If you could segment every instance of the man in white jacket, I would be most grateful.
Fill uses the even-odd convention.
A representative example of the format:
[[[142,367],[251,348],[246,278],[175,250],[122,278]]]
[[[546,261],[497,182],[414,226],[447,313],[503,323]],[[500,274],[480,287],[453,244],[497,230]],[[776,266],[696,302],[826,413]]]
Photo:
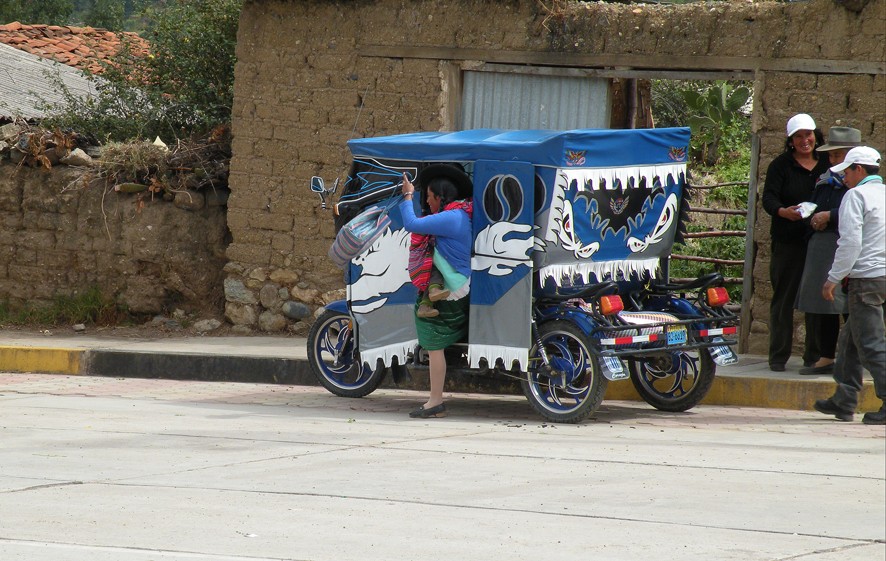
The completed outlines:
[[[866,413],[862,419],[865,424],[886,424],[886,330],[883,306],[886,299],[886,189],[882,177],[878,175],[881,157],[875,149],[863,146],[850,149],[842,163],[830,168],[835,173],[844,173],[844,182],[850,189],[843,199],[839,211],[839,228],[840,236],[834,262],[821,291],[825,300],[832,301],[835,289],[844,279],[848,279],[849,318],[839,337],[833,377],[838,385],[832,397],[814,402],[815,409],[843,421],[851,421],[858,404],[858,395],[862,387],[862,369],[866,368],[872,375],[876,394],[884,402],[879,411]]]

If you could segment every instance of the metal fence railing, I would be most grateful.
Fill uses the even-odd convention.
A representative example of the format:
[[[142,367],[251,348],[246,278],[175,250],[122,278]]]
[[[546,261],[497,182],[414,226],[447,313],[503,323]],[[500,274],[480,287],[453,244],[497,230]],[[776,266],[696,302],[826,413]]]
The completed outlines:
[[[745,268],[745,259],[737,260],[714,257],[677,254],[671,254],[670,259],[675,260],[680,260],[709,263],[717,265],[730,266],[738,266]],[[713,229],[704,231],[687,233],[683,236],[685,240],[720,237],[734,237],[743,238],[748,235],[748,230],[728,230]],[[690,215],[696,213],[703,214],[732,215],[748,217],[748,211],[744,209],[711,208],[707,207],[690,207]],[[691,190],[710,190],[721,187],[742,185],[749,186],[749,181],[731,182],[708,185],[688,185]],[[724,277],[725,284],[743,284],[744,277]],[[671,278],[674,282],[686,281],[691,279]]]

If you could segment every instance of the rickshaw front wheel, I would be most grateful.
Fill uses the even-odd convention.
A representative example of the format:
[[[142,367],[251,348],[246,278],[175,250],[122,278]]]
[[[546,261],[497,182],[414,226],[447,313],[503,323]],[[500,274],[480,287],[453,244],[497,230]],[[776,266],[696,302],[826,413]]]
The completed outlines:
[[[308,360],[312,370],[320,383],[329,391],[337,396],[356,398],[366,396],[378,388],[385,376],[387,368],[371,369],[361,361],[351,325],[351,318],[346,314],[332,310],[326,310],[313,324],[308,335],[307,348]]]
[[[549,421],[568,423],[579,423],[593,413],[601,404],[608,382],[603,376],[595,356],[591,353],[589,339],[578,327],[568,321],[556,320],[539,324],[539,335],[553,370],[545,370],[537,344],[530,349],[530,368],[521,378],[523,392],[534,409]]]

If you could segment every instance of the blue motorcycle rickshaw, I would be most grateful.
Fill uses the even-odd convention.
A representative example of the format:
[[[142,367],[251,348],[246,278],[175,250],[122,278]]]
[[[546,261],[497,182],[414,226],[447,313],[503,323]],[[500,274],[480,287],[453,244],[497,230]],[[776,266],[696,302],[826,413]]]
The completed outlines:
[[[683,231],[688,202],[685,180],[690,131],[686,128],[627,130],[469,130],[449,133],[429,132],[350,140],[353,163],[334,209],[338,229],[373,204],[390,207],[389,224],[365,250],[345,264],[346,300],[330,303],[314,323],[308,338],[309,361],[320,382],[334,395],[362,397],[377,389],[388,372],[423,366],[427,354],[418,346],[413,316],[417,293],[408,275],[409,236],[392,201],[399,195],[402,173],[414,179],[435,164],[448,163],[470,177],[474,207],[469,339],[451,349],[450,365],[480,374],[518,377],[528,401],[543,417],[555,422],[579,422],[598,409],[609,381],[630,379],[643,399],[662,411],[686,411],[700,402],[711,387],[717,366],[738,360],[732,349],[739,319],[725,308],[729,296],[718,273],[680,284],[668,283],[664,271],[672,246]],[[336,192],[315,176],[310,185],[323,201]]]

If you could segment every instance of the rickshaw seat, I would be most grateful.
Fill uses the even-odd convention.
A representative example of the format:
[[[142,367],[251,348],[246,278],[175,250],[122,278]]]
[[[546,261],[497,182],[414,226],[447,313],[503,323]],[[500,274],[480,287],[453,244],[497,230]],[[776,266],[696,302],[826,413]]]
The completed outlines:
[[[678,292],[696,290],[702,289],[715,284],[721,284],[723,280],[722,274],[718,272],[713,272],[688,281],[684,283],[666,283],[658,284],[653,282],[649,284],[646,290],[651,293],[662,294],[672,292]]]
[[[575,287],[559,287],[556,292],[540,294],[537,299],[542,302],[560,302],[575,299],[592,299],[605,294],[614,294],[618,292],[618,286],[616,282],[610,280],[581,287],[574,290],[570,290]],[[560,291],[565,289],[570,291],[566,293]]]

